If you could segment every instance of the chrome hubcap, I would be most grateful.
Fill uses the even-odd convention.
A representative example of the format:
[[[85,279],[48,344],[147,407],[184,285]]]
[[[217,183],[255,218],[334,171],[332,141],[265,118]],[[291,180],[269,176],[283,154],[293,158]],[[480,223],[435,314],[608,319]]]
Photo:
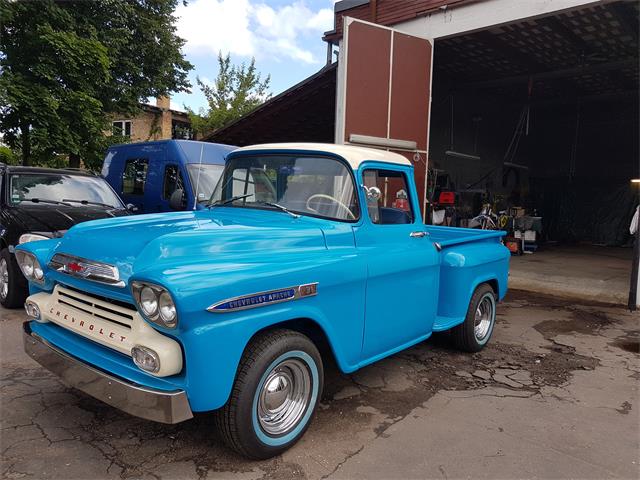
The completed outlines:
[[[484,340],[489,333],[494,320],[494,306],[495,304],[491,293],[488,293],[483,296],[478,305],[475,314],[474,329],[474,333],[477,340],[480,341]]]
[[[4,258],[0,260],[0,296],[3,300],[7,297],[9,288],[9,275],[7,263]]]
[[[261,428],[268,434],[275,436],[284,435],[294,428],[307,410],[310,402],[312,391],[312,381],[308,367],[302,360],[292,358],[283,361],[269,372],[260,392],[257,408],[257,415]]]

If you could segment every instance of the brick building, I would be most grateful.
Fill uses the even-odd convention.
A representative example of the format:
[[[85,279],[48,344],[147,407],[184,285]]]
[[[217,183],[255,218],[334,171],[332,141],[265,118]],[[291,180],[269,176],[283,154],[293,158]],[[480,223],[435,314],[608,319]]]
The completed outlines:
[[[132,142],[137,142],[166,139],[193,139],[194,135],[190,126],[190,121],[187,113],[170,109],[170,97],[159,97],[156,101],[156,105],[140,104],[141,111],[136,117],[122,117],[115,114],[112,121],[112,134],[119,134],[130,138]]]

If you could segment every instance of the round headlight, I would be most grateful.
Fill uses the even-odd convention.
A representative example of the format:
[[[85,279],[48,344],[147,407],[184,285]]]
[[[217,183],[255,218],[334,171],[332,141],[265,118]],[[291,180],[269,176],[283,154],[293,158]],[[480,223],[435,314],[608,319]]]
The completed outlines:
[[[42,269],[38,262],[37,261],[34,265],[33,270],[33,275],[36,280],[41,280],[44,278],[44,274]]]
[[[33,277],[34,269],[34,258],[30,255],[25,255],[23,260],[22,267],[24,275],[29,278]]]
[[[176,314],[176,308],[170,295],[168,292],[164,291],[159,298],[159,310],[161,319],[163,320],[167,327],[171,327],[175,326]]]
[[[149,287],[145,285],[140,292],[140,305],[142,310],[144,314],[150,317],[156,315],[158,308],[158,301],[155,292]]]

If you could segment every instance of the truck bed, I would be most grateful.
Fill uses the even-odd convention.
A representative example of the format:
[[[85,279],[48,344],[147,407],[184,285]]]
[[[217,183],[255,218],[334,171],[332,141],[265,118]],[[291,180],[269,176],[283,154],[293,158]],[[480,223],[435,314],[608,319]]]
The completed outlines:
[[[437,244],[443,249],[455,245],[502,237],[507,233],[501,230],[485,230],[465,228],[437,226],[430,225],[425,228],[430,233],[430,239]]]
[[[427,226],[426,229],[431,239],[439,250],[441,260],[438,305],[437,315],[433,327],[434,331],[448,330],[464,321],[470,299],[477,286],[485,282],[490,284],[495,291],[498,299],[502,299],[506,292],[510,252],[500,243],[500,239],[507,232],[501,231],[435,226]]]

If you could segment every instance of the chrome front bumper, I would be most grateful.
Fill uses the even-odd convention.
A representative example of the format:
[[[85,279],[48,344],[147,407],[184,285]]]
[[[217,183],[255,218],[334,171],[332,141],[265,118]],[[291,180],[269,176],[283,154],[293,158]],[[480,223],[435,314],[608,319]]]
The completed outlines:
[[[29,322],[24,322],[23,327],[23,338],[25,352],[38,363],[58,376],[64,383],[125,412],[138,417],[158,422],[171,424],[178,423],[193,417],[186,394],[183,390],[171,391],[163,391],[140,386],[115,377],[99,370],[81,361],[62,351],[31,331]]]

